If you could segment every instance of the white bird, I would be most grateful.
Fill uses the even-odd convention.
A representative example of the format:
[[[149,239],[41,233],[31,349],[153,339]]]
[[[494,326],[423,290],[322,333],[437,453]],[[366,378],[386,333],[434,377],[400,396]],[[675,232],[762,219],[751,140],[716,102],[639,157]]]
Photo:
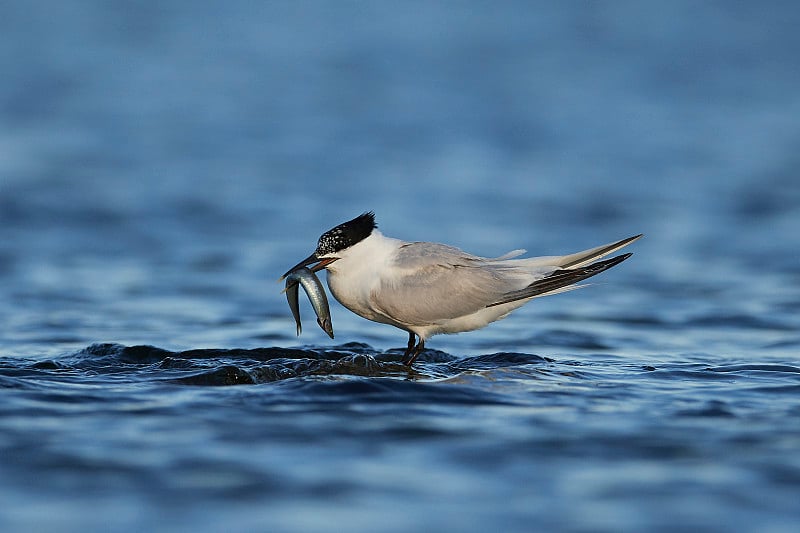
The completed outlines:
[[[486,258],[472,255],[452,246],[428,242],[409,242],[384,236],[377,228],[373,212],[367,212],[322,234],[313,253],[287,272],[282,279],[298,268],[316,263],[310,270],[328,269],[328,286],[336,300],[349,310],[369,320],[392,325],[409,333],[408,345],[402,362],[410,367],[424,348],[425,341],[433,335],[476,330],[502,318],[534,298],[567,291],[584,286],[575,284],[619,264],[633,254],[628,253],[601,261],[595,261],[626,246],[639,238],[641,234],[609,244],[568,255],[513,259],[526,251],[516,250],[497,258]]]

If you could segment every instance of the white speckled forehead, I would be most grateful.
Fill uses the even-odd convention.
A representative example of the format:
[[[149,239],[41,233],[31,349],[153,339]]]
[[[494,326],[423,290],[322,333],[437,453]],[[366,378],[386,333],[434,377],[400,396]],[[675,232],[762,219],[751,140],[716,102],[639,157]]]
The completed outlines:
[[[373,212],[366,212],[351,220],[343,223],[326,232],[319,238],[317,248],[315,252],[317,256],[322,256],[340,251],[350,247],[369,236],[376,225]]]

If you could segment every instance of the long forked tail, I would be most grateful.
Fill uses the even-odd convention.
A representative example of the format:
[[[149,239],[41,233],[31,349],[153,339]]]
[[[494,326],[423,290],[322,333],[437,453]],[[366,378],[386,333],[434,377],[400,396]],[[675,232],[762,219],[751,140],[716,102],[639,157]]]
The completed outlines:
[[[616,242],[561,257],[556,266],[565,269],[571,269],[586,266],[598,259],[617,251],[642,237],[642,233]]]
[[[576,288],[572,286],[583,280],[603,272],[629,258],[632,254],[628,253],[605,260],[591,263],[593,260],[601,258],[631,243],[641,237],[641,234],[611,244],[602,246],[567,256],[562,257],[558,264],[559,268],[547,276],[532,283],[525,288],[507,293],[500,300],[486,306],[491,307],[520,300]]]

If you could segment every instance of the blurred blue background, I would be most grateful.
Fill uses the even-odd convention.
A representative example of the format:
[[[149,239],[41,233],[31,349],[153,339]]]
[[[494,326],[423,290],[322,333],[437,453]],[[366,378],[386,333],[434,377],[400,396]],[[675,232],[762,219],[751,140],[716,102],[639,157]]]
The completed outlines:
[[[598,287],[538,302],[480,333],[434,338],[429,345],[459,356],[507,350],[551,354],[553,342],[572,358],[606,345],[617,355],[668,363],[700,354],[708,365],[721,359],[796,364],[800,337],[800,176],[800,7],[792,2],[236,2],[10,2],[0,8],[0,356],[52,357],[75,352],[95,342],[154,345],[168,349],[294,346],[301,342],[327,344],[323,333],[309,326],[298,341],[276,278],[313,249],[321,232],[364,211],[374,210],[383,233],[403,239],[448,242],[478,255],[495,256],[522,246],[535,256],[568,253],[642,232],[632,260],[606,274]],[[338,342],[361,341],[382,350],[405,345],[405,333],[359,319],[336,304],[333,310]],[[706,520],[684,522],[690,528],[724,522],[733,505],[723,499]],[[654,524],[611,512],[612,524],[634,528]],[[732,516],[733,524],[761,524],[766,517],[758,511]],[[591,341],[583,347],[559,343],[565,331]],[[796,422],[783,442],[794,456],[799,442]],[[784,508],[773,513],[775,532],[791,525]],[[797,417],[797,402],[789,398],[784,411]],[[479,519],[461,525],[490,527]],[[520,526],[513,516],[501,526]]]
[[[128,322],[115,329],[105,319],[141,306],[138,323],[170,306],[215,316],[259,312],[281,300],[269,283],[308,252],[321,232],[365,210],[375,210],[384,233],[405,239],[444,241],[487,257],[523,246],[535,254],[566,253],[644,231],[640,257],[624,267],[646,279],[724,281],[750,261],[760,275],[789,271],[797,280],[800,122],[798,10],[791,3],[565,2],[555,5],[525,2],[411,2],[396,6],[365,2],[166,2],[6,2],[2,6],[0,64],[5,80],[0,86],[0,269],[15,312],[4,309],[3,322],[22,320],[4,339],[36,326],[19,317],[19,307],[46,293],[53,321],[69,320],[76,289],[97,315],[89,335],[128,341]],[[145,299],[169,297],[180,283],[194,285],[170,303]],[[183,339],[159,333],[145,340],[136,332],[136,339],[169,344]],[[95,297],[113,308],[124,299],[124,311],[95,306]],[[247,299],[240,308],[229,309],[231,299]],[[79,345],[87,336],[71,330]]]

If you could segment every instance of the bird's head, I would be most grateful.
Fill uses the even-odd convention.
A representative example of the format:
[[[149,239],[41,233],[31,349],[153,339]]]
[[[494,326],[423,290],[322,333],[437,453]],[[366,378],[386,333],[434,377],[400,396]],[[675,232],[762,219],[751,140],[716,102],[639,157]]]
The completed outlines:
[[[318,263],[310,268],[313,272],[319,271],[340,258],[341,253],[369,236],[377,226],[373,212],[366,212],[353,219],[338,225],[322,234],[319,239],[315,251],[309,256],[290,269],[282,276],[281,280],[296,269],[316,263]]]

